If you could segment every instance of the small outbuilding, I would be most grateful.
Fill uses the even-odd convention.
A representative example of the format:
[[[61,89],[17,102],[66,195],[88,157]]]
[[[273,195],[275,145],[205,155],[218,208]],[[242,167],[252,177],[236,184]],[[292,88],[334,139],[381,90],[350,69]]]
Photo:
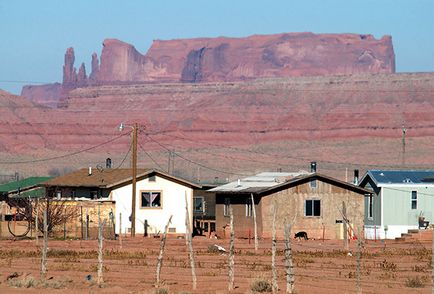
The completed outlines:
[[[235,237],[253,237],[254,224],[253,219],[253,207],[256,213],[258,236],[264,238],[270,238],[272,233],[273,206],[277,206],[276,221],[277,237],[282,237],[285,222],[292,224],[292,232],[303,231],[307,232],[309,238],[342,239],[344,235],[343,228],[343,211],[346,210],[346,217],[355,231],[361,233],[363,228],[364,198],[369,191],[355,185],[314,172],[291,173],[265,172],[229,183],[210,190],[216,193],[216,225],[218,237],[229,237],[228,225],[229,221],[229,208],[233,207]],[[350,231],[350,235],[354,236],[354,231]]]

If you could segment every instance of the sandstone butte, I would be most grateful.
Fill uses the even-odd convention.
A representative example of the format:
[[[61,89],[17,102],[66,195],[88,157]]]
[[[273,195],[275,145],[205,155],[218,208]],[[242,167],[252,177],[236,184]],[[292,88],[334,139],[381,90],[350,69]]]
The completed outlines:
[[[146,55],[141,55],[130,45],[114,40],[106,40],[100,60],[93,53],[91,73],[88,77],[83,64],[78,71],[73,67],[75,60],[73,48],[66,50],[63,83],[23,89],[23,93],[43,93],[45,88],[54,89],[62,96],[61,100],[54,94],[32,99],[0,92],[0,141],[2,161],[0,166],[4,171],[26,170],[30,175],[45,172],[52,167],[77,168],[89,165],[104,164],[105,157],[111,157],[116,164],[126,161],[130,137],[126,136],[97,148],[92,148],[118,136],[117,127],[121,121],[127,124],[139,123],[142,127],[139,137],[140,166],[167,168],[167,149],[175,150],[185,158],[203,164],[199,167],[179,157],[175,161],[178,173],[189,178],[223,177],[240,176],[217,171],[240,173],[279,169],[286,170],[306,169],[309,160],[318,160],[320,170],[342,178],[344,168],[393,168],[405,166],[415,168],[432,168],[434,161],[429,147],[434,141],[434,73],[394,73],[394,56],[390,36],[376,41],[371,35],[337,35],[284,34],[269,36],[254,36],[242,39],[221,38],[165,41],[155,41]],[[407,128],[406,153],[402,151],[402,125]],[[56,160],[33,164],[32,159],[59,156]],[[63,158],[62,155],[92,147],[88,152]],[[30,161],[22,164],[7,164],[18,161]],[[312,52],[312,48],[320,48],[319,53]],[[215,49],[225,43],[224,49]]]
[[[62,84],[23,87],[22,95],[34,101],[52,107],[56,105],[56,101],[63,97],[72,89],[95,85],[174,82],[189,83],[239,81],[260,78],[307,76],[326,75],[340,75],[364,73],[395,73],[395,59],[391,36],[385,36],[378,40],[371,35],[342,34],[286,33],[273,35],[255,35],[244,38],[228,38],[224,37],[168,40],[155,40],[146,54],[142,55],[131,45],[115,39],[104,39],[102,52],[99,60],[95,52],[92,56],[90,73],[88,77],[84,63],[81,64],[78,70],[74,67],[75,63],[74,48],[68,48],[65,54]]]

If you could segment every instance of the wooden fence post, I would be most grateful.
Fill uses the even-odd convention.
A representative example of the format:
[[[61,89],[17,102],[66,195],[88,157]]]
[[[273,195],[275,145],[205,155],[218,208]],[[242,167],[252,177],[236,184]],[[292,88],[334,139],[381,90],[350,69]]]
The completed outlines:
[[[122,213],[120,213],[119,216],[119,242],[120,249],[122,249]]]
[[[276,255],[277,244],[276,235],[276,224],[277,206],[275,201],[273,201],[273,209],[272,230],[272,265],[271,263],[272,271],[272,292],[277,294],[278,290],[277,276],[276,261],[275,263]]]
[[[173,216],[171,215],[165,227],[165,229],[163,234],[162,239],[160,243],[160,250],[159,255],[157,259],[156,278],[156,287],[159,287],[160,285],[160,276],[163,258],[164,251],[165,247],[167,231],[170,224]]]
[[[294,281],[293,262],[292,258],[291,241],[291,225],[286,223],[286,221],[285,220],[284,230],[285,248],[284,252],[285,256],[286,278],[286,293],[290,294],[294,293]]]
[[[39,240],[39,222],[38,218],[39,214],[39,199],[36,199],[35,208],[35,240],[36,246],[38,246]]]
[[[349,250],[348,237],[348,229],[346,220],[343,220],[343,240],[344,250],[348,251]],[[344,201],[342,201],[342,213],[345,219],[347,219],[346,212],[346,205]]]
[[[100,286],[103,284],[103,232],[104,222],[101,222],[101,211],[100,206],[101,208],[101,202],[99,202],[98,205],[98,259],[97,280],[97,285]]]
[[[47,215],[47,210],[44,210],[43,221],[43,233],[44,239],[42,251],[41,266],[41,278],[44,279],[46,278],[47,266],[47,259],[48,239],[48,234]]]
[[[258,248],[258,243],[257,226],[256,213],[255,204],[254,200],[253,193],[251,193],[251,199],[253,215],[254,227],[254,238],[255,252],[257,252]]]
[[[360,239],[358,237],[357,241],[357,245],[356,262],[356,292],[357,294],[361,294],[362,293],[361,282],[361,250],[362,244]]]
[[[192,272],[192,286],[193,290],[196,290],[197,282],[196,274],[195,271],[195,267],[194,254],[192,244],[192,235],[190,231],[190,218],[188,206],[187,196],[187,192],[185,192],[186,213],[186,218],[185,222],[186,226],[186,244],[188,248],[189,254],[190,264]]]
[[[432,281],[432,294],[434,294],[434,229],[431,230],[432,236],[432,257],[431,261],[432,271],[431,275]]]
[[[229,252],[228,267],[228,271],[229,281],[228,290],[231,291],[234,289],[234,240],[235,238],[234,233],[234,229],[233,220],[234,222],[233,210],[232,205],[229,206],[230,222],[230,245]]]

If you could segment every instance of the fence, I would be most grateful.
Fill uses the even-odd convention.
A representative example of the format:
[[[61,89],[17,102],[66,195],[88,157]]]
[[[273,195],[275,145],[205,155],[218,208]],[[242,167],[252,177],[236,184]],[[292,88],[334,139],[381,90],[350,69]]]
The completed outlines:
[[[56,218],[56,220],[52,220],[54,224],[49,236],[54,238],[90,239],[98,239],[98,208],[99,202],[89,201],[64,201],[62,205],[60,212],[64,213],[63,216],[57,211],[51,213],[51,217]],[[38,209],[34,209],[33,217],[31,221],[17,219],[12,215],[0,218],[0,238],[24,237],[28,237],[32,238],[37,236],[42,236],[42,215],[46,207],[40,205]],[[104,239],[115,239],[114,206],[112,202],[101,202],[101,220],[105,222],[103,233]],[[51,209],[61,202],[52,201],[50,204]],[[36,230],[36,217],[38,218],[39,226],[39,230]]]

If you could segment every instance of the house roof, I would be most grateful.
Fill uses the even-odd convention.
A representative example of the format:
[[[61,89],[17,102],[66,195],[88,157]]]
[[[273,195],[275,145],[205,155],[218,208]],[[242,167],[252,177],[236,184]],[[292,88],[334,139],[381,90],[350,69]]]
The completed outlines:
[[[225,184],[209,190],[213,192],[226,192],[235,193],[239,192],[244,193],[255,193],[270,187],[276,186],[283,182],[284,182],[291,178],[298,176],[306,172],[291,173],[287,172],[262,172],[262,173]]]
[[[29,178],[17,181],[10,182],[2,185],[0,185],[0,193],[11,193],[16,192],[19,190],[17,189],[24,190],[29,189],[37,186],[43,182],[47,181],[48,180],[52,178],[50,177],[29,177]]]
[[[406,185],[419,184],[434,183],[434,170],[369,170],[364,176],[361,181],[362,183],[368,176],[373,180],[377,186],[383,184],[401,184]]]
[[[103,170],[93,169],[91,175],[89,175],[89,168],[84,168],[49,180],[41,184],[41,186],[50,187],[56,186],[67,187],[87,187],[110,188],[125,185],[132,182],[132,169],[101,169]],[[156,175],[190,187],[201,188],[201,186],[183,179],[155,170],[137,169],[137,181],[150,176]]]
[[[371,194],[372,192],[366,189],[360,187],[353,184],[349,183],[324,175],[317,173],[301,173],[297,175],[292,177],[287,177],[281,181],[274,184],[270,183],[268,185],[260,186],[256,186],[242,187],[242,180],[241,183],[241,187],[239,186],[232,190],[223,188],[224,189],[216,190],[221,187],[209,190],[219,193],[230,194],[244,194],[251,193],[259,195],[269,194],[278,191],[296,186],[310,181],[316,179],[318,179],[342,188],[347,189],[360,194]]]

